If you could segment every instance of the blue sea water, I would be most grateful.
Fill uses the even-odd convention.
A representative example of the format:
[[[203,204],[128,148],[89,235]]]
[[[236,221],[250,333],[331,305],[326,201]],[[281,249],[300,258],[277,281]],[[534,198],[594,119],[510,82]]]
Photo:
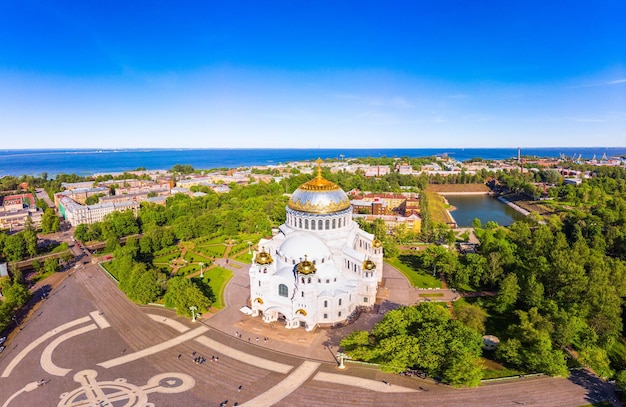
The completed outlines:
[[[255,165],[268,165],[302,160],[350,158],[363,157],[419,157],[446,154],[460,161],[478,157],[485,159],[505,159],[517,156],[517,148],[475,148],[470,149],[430,148],[426,149],[125,149],[121,150],[99,149],[0,150],[0,176],[9,175],[39,175],[45,172],[52,178],[61,173],[73,173],[84,176],[101,173],[121,172],[143,167],[149,170],[169,169],[176,164],[189,164],[198,169],[221,168],[231,168]],[[626,148],[622,147],[556,148],[535,148],[521,149],[524,156],[557,157],[561,154],[569,157],[581,155],[585,158],[592,158],[594,154],[599,158],[606,153],[607,157],[626,155]]]

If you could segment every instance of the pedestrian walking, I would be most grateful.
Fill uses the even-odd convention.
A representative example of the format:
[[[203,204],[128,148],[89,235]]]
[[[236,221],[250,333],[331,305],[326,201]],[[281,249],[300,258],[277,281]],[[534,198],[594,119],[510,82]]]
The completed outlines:
[[[241,384],[238,388],[238,392],[241,392],[242,388],[242,386]]]

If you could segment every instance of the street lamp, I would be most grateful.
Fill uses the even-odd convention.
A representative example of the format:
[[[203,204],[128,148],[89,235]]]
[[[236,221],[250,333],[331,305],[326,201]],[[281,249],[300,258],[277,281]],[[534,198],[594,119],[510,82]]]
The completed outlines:
[[[348,355],[345,354],[341,352],[339,352],[338,351],[337,356],[339,359],[339,363],[338,368],[341,369],[345,369],[345,367],[344,360],[348,358]]]
[[[190,306],[189,308],[192,314],[192,322],[196,322],[196,316],[197,306]]]

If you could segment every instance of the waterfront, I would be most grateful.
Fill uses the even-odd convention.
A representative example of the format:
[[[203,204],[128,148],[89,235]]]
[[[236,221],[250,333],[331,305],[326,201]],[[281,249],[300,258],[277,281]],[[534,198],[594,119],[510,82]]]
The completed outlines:
[[[505,226],[511,225],[515,221],[523,219],[525,216],[509,206],[486,194],[473,194],[471,195],[446,195],[445,197],[451,205],[457,208],[451,214],[459,227],[470,227],[475,218],[480,219],[483,225],[490,221],[496,222],[500,225]]]
[[[364,157],[418,157],[447,155],[459,161],[465,161],[475,157],[487,160],[502,160],[517,156],[517,148],[479,148],[465,149],[461,148],[371,149],[205,149],[147,149],[48,149],[0,150],[0,176],[9,175],[39,175],[45,172],[51,177],[55,177],[58,173],[75,174],[85,176],[101,173],[122,172],[142,167],[151,170],[172,168],[176,164],[191,164],[195,169],[229,168],[258,165],[269,165],[296,161],[322,159],[344,159]],[[522,155],[555,158],[562,154],[569,157],[580,154],[585,158],[590,158],[594,155],[601,157],[604,153],[608,156],[626,155],[626,148],[616,147],[585,147],[575,148],[556,147],[552,148],[522,148]]]

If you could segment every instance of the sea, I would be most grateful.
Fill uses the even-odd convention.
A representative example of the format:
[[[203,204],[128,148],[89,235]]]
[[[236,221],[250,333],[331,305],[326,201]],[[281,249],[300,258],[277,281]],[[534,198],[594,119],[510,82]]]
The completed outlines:
[[[42,149],[0,150],[0,177],[8,175],[16,176],[25,175],[39,176],[45,172],[51,179],[62,173],[86,176],[101,173],[114,173],[133,170],[142,167],[148,170],[170,169],[177,164],[188,164],[197,169],[233,168],[263,165],[274,165],[295,161],[314,160],[318,158],[341,160],[364,157],[425,157],[445,154],[460,161],[476,158],[495,160],[517,157],[517,148],[427,148],[405,149],[211,149]],[[551,157],[563,156],[576,158],[591,159],[594,155],[599,159],[603,156],[626,156],[626,147],[554,147],[550,148],[521,148],[522,156]]]

